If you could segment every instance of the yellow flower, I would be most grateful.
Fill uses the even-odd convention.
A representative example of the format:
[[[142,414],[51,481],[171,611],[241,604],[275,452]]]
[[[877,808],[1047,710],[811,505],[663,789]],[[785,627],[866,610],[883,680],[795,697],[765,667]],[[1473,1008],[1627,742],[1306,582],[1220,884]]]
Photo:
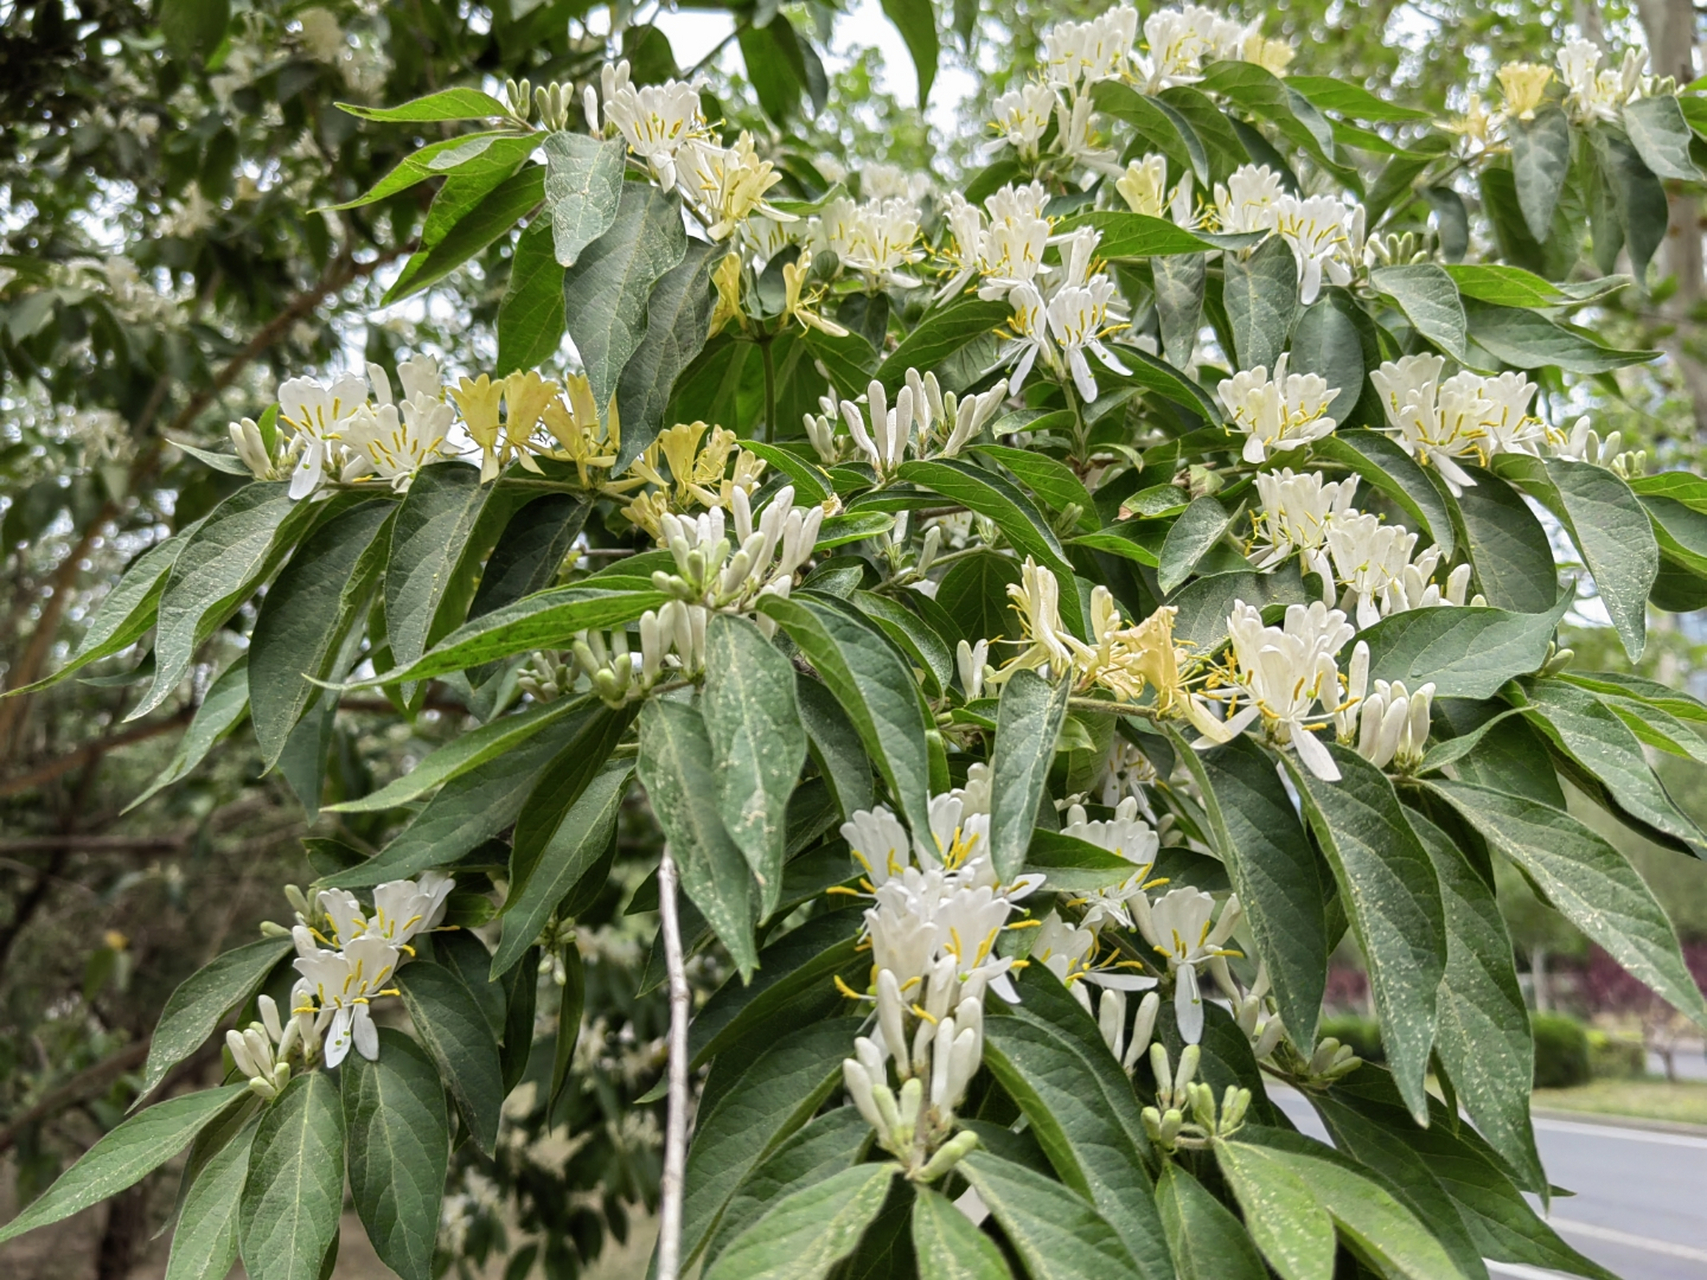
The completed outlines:
[[[1169,712],[1185,695],[1180,669],[1181,662],[1188,658],[1189,650],[1175,643],[1172,630],[1178,609],[1164,605],[1138,626],[1115,633],[1111,663],[1099,682],[1125,700],[1136,700],[1147,687],[1155,690],[1155,705],[1159,712]]]
[[[1142,160],[1131,160],[1125,172],[1115,183],[1116,191],[1124,198],[1132,212],[1152,217],[1164,217],[1167,204],[1166,181],[1166,160],[1162,155],[1148,154]]]
[[[715,337],[731,320],[740,321],[744,315],[741,303],[741,258],[739,254],[731,253],[724,257],[712,274],[712,280],[717,292],[717,298],[709,329],[709,336]]]
[[[638,494],[627,503],[622,513],[627,520],[646,531],[655,540],[662,540],[661,517],[670,510],[666,493],[654,491]]]
[[[811,266],[808,261],[799,260],[784,265],[785,301],[784,319],[796,319],[806,328],[814,328],[834,337],[848,336],[848,329],[823,316],[814,309],[823,290],[815,290],[810,297],[804,296],[804,285]]]
[[[505,386],[504,382],[493,382],[483,373],[476,379],[462,378],[457,386],[448,388],[448,394],[460,410],[470,435],[482,451],[482,484],[497,475],[500,468],[500,454],[504,451],[500,442],[500,400]]]
[[[537,473],[539,469],[531,456],[531,439],[546,407],[557,399],[559,392],[558,384],[544,380],[536,370],[511,372],[503,381],[505,408],[505,434],[508,449],[516,453],[524,467]]]
[[[594,469],[607,470],[615,464],[620,446],[620,429],[613,398],[607,431],[600,419],[587,377],[571,374],[566,376],[567,403],[555,397],[544,405],[542,412],[544,425],[561,447],[557,455],[575,463],[582,487],[591,487],[594,482],[589,472]],[[622,483],[615,491],[626,490],[644,482],[637,478]]]
[[[1530,121],[1534,119],[1536,109],[1543,103],[1545,90],[1553,77],[1553,68],[1541,64],[1514,62],[1499,67],[1497,75],[1504,94],[1506,114],[1522,121]]]
[[[1283,76],[1295,55],[1295,50],[1289,42],[1279,39],[1268,39],[1254,33],[1247,38],[1243,51],[1243,60],[1257,65],[1278,77]]]
[[[1493,149],[1500,143],[1501,117],[1487,110],[1479,93],[1471,92],[1468,97],[1468,105],[1462,114],[1445,123],[1444,127],[1450,132],[1459,134],[1472,144],[1472,155]]]
[[[733,148],[724,148],[709,142],[698,142],[684,149],[680,165],[687,188],[713,219],[707,230],[713,240],[726,239],[750,215],[758,211],[777,221],[794,221],[795,217],[772,207],[763,199],[766,192],[782,179],[774,165],[757,157],[751,135],[743,131]]]

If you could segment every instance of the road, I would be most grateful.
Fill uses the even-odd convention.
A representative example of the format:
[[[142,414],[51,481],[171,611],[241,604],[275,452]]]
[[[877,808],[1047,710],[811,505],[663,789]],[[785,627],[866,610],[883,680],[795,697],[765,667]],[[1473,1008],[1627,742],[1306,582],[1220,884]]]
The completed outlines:
[[[1534,1123],[1541,1155],[1553,1183],[1578,1194],[1554,1199],[1551,1224],[1572,1245],[1625,1280],[1707,1280],[1707,1138],[1539,1116]],[[1306,1100],[1288,1090],[1272,1090],[1271,1095],[1302,1130],[1325,1141],[1328,1136]],[[1516,1280],[1550,1280],[1561,1273],[1531,1267],[1490,1263],[1491,1276]]]

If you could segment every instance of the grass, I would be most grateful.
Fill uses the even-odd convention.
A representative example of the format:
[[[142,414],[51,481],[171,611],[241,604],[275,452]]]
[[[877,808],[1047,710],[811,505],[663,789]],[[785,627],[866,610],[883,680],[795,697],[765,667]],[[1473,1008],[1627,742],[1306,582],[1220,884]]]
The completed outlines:
[[[1532,1103],[1537,1108],[1664,1121],[1707,1125],[1707,1082],[1686,1081],[1673,1083],[1660,1079],[1637,1079],[1633,1080],[1599,1080],[1571,1089],[1535,1089]]]

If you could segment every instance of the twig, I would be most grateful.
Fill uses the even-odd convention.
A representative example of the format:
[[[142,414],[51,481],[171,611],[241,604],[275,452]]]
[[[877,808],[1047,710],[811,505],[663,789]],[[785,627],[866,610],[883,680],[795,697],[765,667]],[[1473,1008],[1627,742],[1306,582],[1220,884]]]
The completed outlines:
[[[21,1132],[30,1126],[106,1089],[116,1077],[140,1065],[146,1060],[151,1040],[146,1038],[126,1046],[108,1058],[82,1071],[46,1094],[0,1130],[0,1153],[13,1146]]]
[[[670,1006],[668,1070],[668,1105],[664,1162],[661,1181],[661,1203],[657,1280],[676,1280],[679,1275],[687,1132],[688,1080],[688,1036],[691,995],[687,981],[677,906],[677,870],[666,842],[658,869],[658,891]]]
[[[185,724],[193,717],[195,707],[187,707],[168,718],[139,725],[120,733],[88,742],[53,760],[49,761],[26,773],[0,781],[0,797],[21,793],[35,788],[109,752],[172,730]]]

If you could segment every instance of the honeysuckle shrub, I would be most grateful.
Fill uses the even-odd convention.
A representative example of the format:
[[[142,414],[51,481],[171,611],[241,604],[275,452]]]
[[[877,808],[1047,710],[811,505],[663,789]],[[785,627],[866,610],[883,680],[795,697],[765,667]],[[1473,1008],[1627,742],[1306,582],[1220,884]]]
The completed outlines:
[[[583,84],[452,89],[359,118],[442,130],[355,204],[443,179],[393,297],[444,279],[461,252],[516,237],[491,367],[454,374],[432,357],[284,383],[206,464],[253,480],[136,560],[57,675],[146,648],[153,680],[138,717],[172,695],[210,633],[252,606],[247,652],[212,685],[163,786],[246,720],[265,759],[314,808],[341,693],[374,690],[410,719],[438,686],[468,708],[466,729],[398,777],[327,812],[388,819],[389,841],[315,840],[315,885],[282,888],[279,920],[184,983],[153,1036],[140,1108],[2,1231],[2,1241],[130,1186],[188,1146],[171,1273],[316,1277],[332,1259],[346,1184],[380,1258],[408,1280],[432,1275],[453,1146],[497,1153],[507,1124],[553,1105],[575,1058],[583,992],[576,923],[605,892],[621,819],[642,793],[680,881],[682,940],[722,982],[699,1001],[686,1043],[700,1082],[680,1220],[681,1260],[709,1277],[1050,1274],[1326,1278],[1343,1264],[1384,1277],[1484,1276],[1483,1258],[1599,1276],[1524,1200],[1551,1193],[1528,1118],[1534,1047],[1492,881],[1500,860],[1663,999],[1707,1020],[1664,909],[1614,847],[1567,811],[1566,791],[1686,857],[1707,843],[1649,769],[1647,748],[1701,761],[1707,705],[1626,673],[1581,671],[1555,640],[1565,614],[1602,622],[1635,659],[1650,613],[1707,600],[1707,480],[1646,465],[1573,411],[1572,381],[1652,359],[1595,337],[1595,302],[1644,283],[1667,218],[1663,180],[1693,181],[1699,100],[1578,43],[1546,63],[1508,65],[1449,122],[1328,77],[1287,77],[1287,45],[1198,7],[1058,25],[1023,85],[997,100],[986,166],[953,191],[878,166],[834,183],[720,127],[694,83],[642,83],[620,62]],[[1349,932],[1367,965],[1385,1064],[1320,1035],[1327,957]],[[223,1087],[153,1101],[169,1071],[223,1031],[229,1072]],[[1328,1126],[1332,1147],[1298,1134],[1273,1095],[1298,1089]],[[555,1041],[534,1050],[538,973],[562,989]],[[628,910],[652,912],[675,874],[641,882]],[[636,982],[665,979],[662,940]]]

